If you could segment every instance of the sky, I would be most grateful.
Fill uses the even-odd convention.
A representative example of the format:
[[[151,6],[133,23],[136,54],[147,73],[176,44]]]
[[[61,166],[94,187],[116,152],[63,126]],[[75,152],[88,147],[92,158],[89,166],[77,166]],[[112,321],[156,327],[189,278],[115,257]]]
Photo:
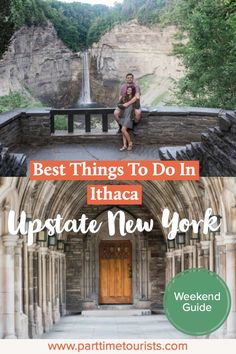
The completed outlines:
[[[124,0],[58,0],[60,1],[69,3],[70,2],[79,2],[91,4],[93,5],[98,4],[103,4],[109,6],[115,5],[113,4],[116,2],[120,3]]]

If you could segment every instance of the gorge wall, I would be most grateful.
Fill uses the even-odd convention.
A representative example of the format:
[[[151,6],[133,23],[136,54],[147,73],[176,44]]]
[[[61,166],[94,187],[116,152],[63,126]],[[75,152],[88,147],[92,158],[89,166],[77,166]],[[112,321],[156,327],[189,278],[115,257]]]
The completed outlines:
[[[58,37],[56,32],[52,24],[49,23],[45,28],[39,27],[23,27],[13,35],[8,51],[4,55],[2,60],[0,60],[0,96],[6,95],[13,91],[20,91],[32,96],[47,105],[58,106],[64,106],[69,105],[78,99],[82,70],[81,59],[78,54],[74,53],[68,49]]]
[[[170,55],[176,30],[174,26],[163,28],[156,26],[151,28],[140,26],[135,20],[131,22],[116,26],[102,37],[100,41],[90,49],[90,72],[92,97],[93,101],[109,106],[114,106],[117,102],[120,83],[124,81],[127,72],[133,72],[142,89],[142,104],[148,106],[155,106],[163,104],[165,100],[170,98],[173,79],[178,79],[182,74],[183,69],[176,57]],[[47,27],[23,27],[15,33],[11,40],[10,46],[0,62],[0,96],[6,95],[13,91],[23,92],[41,101],[44,105],[58,107],[73,107],[80,95],[82,70],[82,60],[79,53],[74,53],[66,47],[58,37],[52,24],[48,23]]]
[[[172,48],[176,31],[175,26],[170,26],[163,28],[158,25],[151,27],[140,26],[135,20],[131,22],[116,26],[109,32],[105,34],[97,44],[94,44],[90,51],[91,57],[92,94],[94,99],[107,105],[114,105],[117,101],[119,84],[123,82],[127,73],[132,72],[142,89],[142,104],[148,106],[162,105],[165,101],[170,99],[173,86],[173,80],[180,78],[183,72],[183,68],[177,58],[171,55]]]

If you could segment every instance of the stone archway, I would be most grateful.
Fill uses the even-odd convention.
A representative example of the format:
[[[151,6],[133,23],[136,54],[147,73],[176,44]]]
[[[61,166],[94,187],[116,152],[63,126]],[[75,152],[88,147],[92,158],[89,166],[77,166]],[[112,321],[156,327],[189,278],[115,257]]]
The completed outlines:
[[[165,253],[166,249],[164,237],[158,223],[156,221],[153,229],[149,234],[136,232],[132,234],[128,234],[124,237],[119,234],[119,231],[112,237],[108,235],[107,218],[107,210],[101,209],[96,218],[97,223],[102,222],[102,226],[97,234],[75,235],[68,235],[67,242],[66,262],[67,264],[67,313],[77,313],[87,309],[94,309],[98,308],[100,304],[99,297],[100,292],[99,285],[99,246],[102,241],[117,241],[128,240],[132,245],[132,304],[134,308],[145,308],[162,307],[162,301],[165,285]],[[142,214],[150,217],[149,209],[144,209],[136,206],[131,209],[132,212],[122,209],[126,216],[126,220],[134,220]],[[119,209],[116,207],[109,210],[115,214]],[[118,225],[114,229],[119,230]],[[117,224],[119,219],[116,218]]]
[[[30,338],[40,337],[43,331],[48,332],[54,323],[67,313],[80,313],[84,306],[95,308],[98,304],[98,277],[97,258],[99,241],[107,239],[107,234],[96,236],[69,233],[60,235],[66,242],[65,252],[47,244],[35,242],[29,247],[24,236],[20,235],[12,239],[6,228],[9,208],[16,210],[16,219],[19,211],[24,210],[30,213],[32,217],[44,220],[49,217],[54,217],[59,211],[66,220],[72,216],[77,219],[83,212],[91,219],[105,218],[106,206],[86,206],[86,183],[73,181],[43,182],[36,182],[25,179],[9,179],[0,179],[0,338]],[[222,178],[201,178],[199,182],[189,181],[142,181],[143,191],[143,206],[129,206],[129,209],[124,209],[130,219],[140,217],[144,220],[151,217],[156,221],[153,230],[147,234],[132,234],[132,242],[133,262],[136,261],[133,287],[134,305],[139,306],[149,304],[151,308],[162,307],[162,294],[167,283],[179,271],[194,267],[205,267],[215,271],[227,282],[232,298],[232,309],[225,325],[219,337],[235,337],[236,330],[235,293],[236,225],[235,221],[236,211],[236,179]],[[213,213],[222,215],[223,221],[221,231],[211,240],[201,233],[199,240],[188,240],[184,246],[176,245],[166,253],[165,245],[166,231],[160,227],[161,222],[160,217],[163,207],[168,207],[171,212],[178,211],[181,217],[201,219],[207,207],[212,207]]]

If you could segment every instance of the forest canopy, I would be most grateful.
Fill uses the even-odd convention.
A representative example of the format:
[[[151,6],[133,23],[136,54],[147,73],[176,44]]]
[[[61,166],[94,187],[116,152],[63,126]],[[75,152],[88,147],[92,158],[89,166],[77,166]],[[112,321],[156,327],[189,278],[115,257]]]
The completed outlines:
[[[9,40],[9,35],[24,25],[30,26],[37,25],[45,26],[48,20],[52,22],[59,36],[70,49],[77,51],[90,46],[95,42],[99,41],[102,35],[108,31],[116,24],[129,21],[136,18],[141,24],[150,25],[158,21],[159,18],[158,13],[166,4],[167,0],[124,0],[122,4],[116,3],[112,8],[104,5],[91,5],[80,2],[65,3],[57,0],[2,0],[0,11],[3,9],[4,16],[7,20],[10,31],[7,31],[5,43]],[[2,54],[5,48],[5,44],[1,45],[0,54]]]

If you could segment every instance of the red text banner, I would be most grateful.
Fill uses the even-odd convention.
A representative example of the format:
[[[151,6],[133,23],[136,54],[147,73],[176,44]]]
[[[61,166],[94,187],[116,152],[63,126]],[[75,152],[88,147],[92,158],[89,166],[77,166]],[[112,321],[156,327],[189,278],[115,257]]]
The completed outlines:
[[[129,160],[125,161],[101,161],[103,160],[95,161],[36,161],[32,160],[30,163],[30,178],[33,180],[94,180],[99,181],[144,180],[199,180],[199,161],[158,161],[160,160],[150,161]]]
[[[92,205],[142,205],[142,185],[88,185],[87,188],[87,204]]]

